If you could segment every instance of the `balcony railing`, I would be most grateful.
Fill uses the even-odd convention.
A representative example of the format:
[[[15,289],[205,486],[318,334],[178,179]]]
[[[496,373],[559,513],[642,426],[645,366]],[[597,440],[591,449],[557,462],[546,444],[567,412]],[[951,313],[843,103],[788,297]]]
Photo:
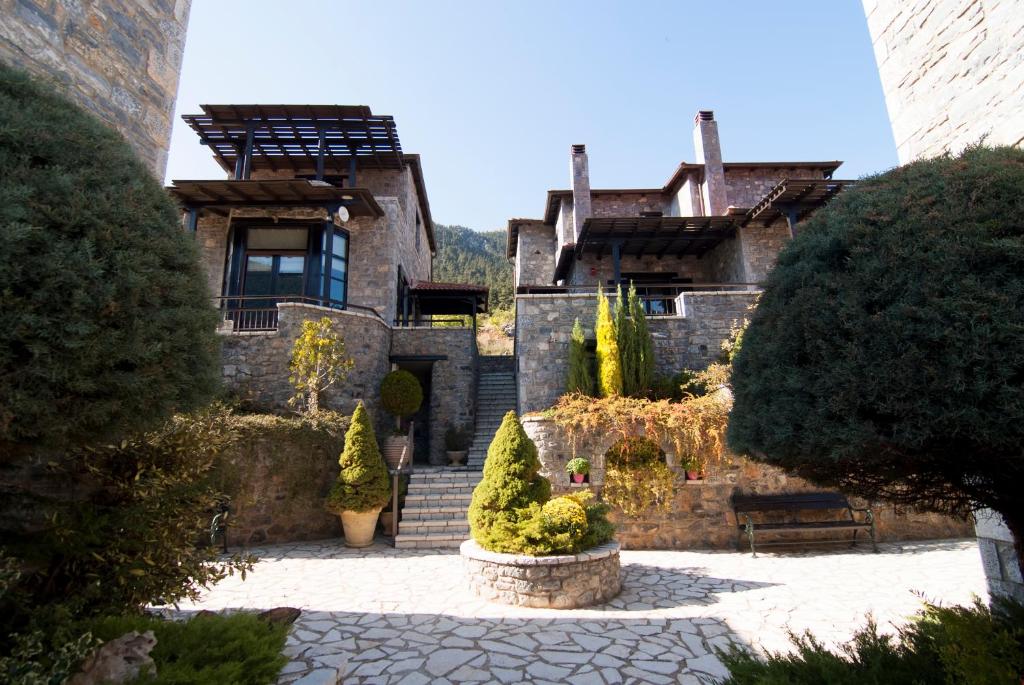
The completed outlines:
[[[755,292],[760,290],[762,284],[756,283],[636,283],[635,287],[648,317],[677,316],[684,314],[682,310],[683,297],[686,293],[705,292]],[[568,285],[566,286],[520,286],[517,290],[517,294],[547,294],[590,295],[597,294],[598,285]],[[614,299],[615,291],[614,286],[603,286],[604,293]],[[624,294],[629,286],[628,282],[622,282]]]
[[[232,332],[264,332],[277,330],[279,322],[279,314],[278,303],[297,303],[328,307],[340,310],[356,311],[367,314],[383,321],[377,311],[373,308],[314,297],[298,295],[284,295],[280,296],[223,296],[214,299],[225,321],[232,322]]]
[[[411,318],[407,320],[397,319],[393,322],[395,327],[419,327],[442,328],[455,328],[462,329],[474,327],[474,318],[468,315],[457,316],[445,316],[433,315],[419,318]]]

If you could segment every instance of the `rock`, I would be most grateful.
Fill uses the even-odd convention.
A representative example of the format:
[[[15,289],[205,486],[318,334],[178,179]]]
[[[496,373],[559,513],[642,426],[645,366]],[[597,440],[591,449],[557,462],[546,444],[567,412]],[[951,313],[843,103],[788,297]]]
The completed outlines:
[[[333,668],[319,668],[312,671],[294,682],[293,685],[337,685],[340,681],[340,675],[337,669]]]
[[[290,607],[278,607],[259,613],[258,618],[271,624],[286,625],[292,624],[301,614],[301,609]]]
[[[126,683],[135,680],[144,670],[154,675],[156,671],[154,661],[149,655],[157,642],[154,634],[151,630],[141,634],[136,631],[132,631],[104,644],[84,661],[81,671],[73,676],[67,681],[67,685],[93,685]]]

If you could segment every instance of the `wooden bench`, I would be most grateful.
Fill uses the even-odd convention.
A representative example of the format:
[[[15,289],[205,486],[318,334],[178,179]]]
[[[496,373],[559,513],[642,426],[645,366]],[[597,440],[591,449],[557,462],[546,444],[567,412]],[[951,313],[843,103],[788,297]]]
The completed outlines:
[[[814,492],[776,495],[733,495],[732,502],[739,532],[739,545],[742,546],[742,535],[746,533],[752,554],[756,558],[755,533],[760,532],[782,533],[810,531],[832,531],[853,530],[852,538],[832,538],[825,540],[800,541],[806,544],[827,544],[845,542],[856,544],[857,534],[862,529],[869,531],[873,549],[877,553],[875,521],[871,508],[858,509],[853,507],[843,494],[828,492]],[[836,512],[841,518],[829,520],[800,520],[800,511]],[[768,512],[783,512],[789,515],[784,522],[755,522],[750,515]],[[794,544],[791,540],[759,543],[763,546]],[[864,515],[860,520],[854,512]]]

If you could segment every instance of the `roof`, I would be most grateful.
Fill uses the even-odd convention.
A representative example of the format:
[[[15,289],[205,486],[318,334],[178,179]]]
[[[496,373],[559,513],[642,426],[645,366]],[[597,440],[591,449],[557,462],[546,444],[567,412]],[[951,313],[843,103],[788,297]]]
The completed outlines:
[[[281,180],[176,180],[166,190],[186,208],[207,209],[215,213],[227,215],[227,208],[249,206],[320,206],[333,205],[344,206],[351,216],[381,217],[385,214],[369,190],[360,188],[342,188],[320,181],[312,181],[301,179],[285,179]]]
[[[520,226],[525,224],[536,225],[544,225],[544,221],[540,219],[515,218],[509,220],[507,225],[506,242],[506,256],[509,260],[516,256],[519,230]]]
[[[410,286],[410,290],[415,292],[424,291],[462,293],[489,293],[489,288],[483,285],[433,281],[416,281]]]
[[[227,171],[233,171],[237,158],[243,154],[250,126],[253,132],[253,152],[252,169],[285,169],[297,171],[315,169],[323,134],[325,168],[338,172],[347,172],[350,159],[354,157],[361,168],[403,168],[401,145],[393,117],[385,115],[375,115],[365,106],[317,105],[202,105],[203,114],[186,115],[182,117],[212,151],[217,162]]]
[[[823,206],[846,187],[850,186],[855,181],[845,180],[827,180],[786,179],[777,184],[755,207],[749,210],[743,224],[758,223],[767,227],[776,221],[786,218],[786,214],[789,209],[796,209],[796,220],[800,221],[815,210]]]
[[[655,254],[662,256],[669,254],[679,256],[692,255],[701,256],[724,239],[732,237],[740,218],[731,216],[712,216],[708,217],[647,217],[587,218],[576,241],[575,253],[578,258],[585,252],[610,255],[612,243],[619,242],[621,254]]]
[[[418,305],[419,313],[425,315],[460,315],[470,313],[464,310],[467,304],[471,304],[474,313],[485,313],[487,309],[489,288],[483,285],[428,281],[416,281],[410,287],[410,292],[414,297]]]

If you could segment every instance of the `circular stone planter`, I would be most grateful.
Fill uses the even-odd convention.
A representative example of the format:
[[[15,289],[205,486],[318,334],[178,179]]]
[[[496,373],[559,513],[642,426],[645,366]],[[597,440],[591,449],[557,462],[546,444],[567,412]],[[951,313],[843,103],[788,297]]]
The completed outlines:
[[[546,608],[570,609],[603,603],[618,595],[621,589],[619,543],[611,542],[575,555],[539,557],[491,552],[483,549],[474,540],[466,540],[459,549],[465,564],[470,586],[475,594],[485,599],[512,605]]]

